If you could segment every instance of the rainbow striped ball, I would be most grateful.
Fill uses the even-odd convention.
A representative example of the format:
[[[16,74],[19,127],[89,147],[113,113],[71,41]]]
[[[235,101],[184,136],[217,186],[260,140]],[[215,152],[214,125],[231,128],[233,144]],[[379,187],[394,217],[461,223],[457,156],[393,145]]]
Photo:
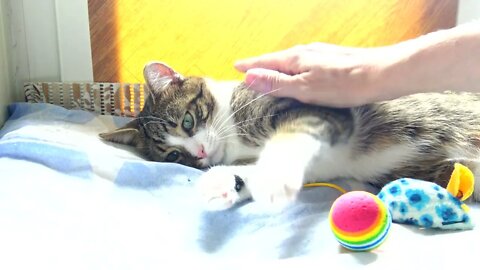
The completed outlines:
[[[353,191],[342,195],[332,205],[329,216],[330,225],[334,235],[339,243],[347,249],[355,251],[364,251],[373,249],[379,246],[385,240],[390,228],[392,221],[390,213],[382,201],[376,196],[370,193],[362,191]]]

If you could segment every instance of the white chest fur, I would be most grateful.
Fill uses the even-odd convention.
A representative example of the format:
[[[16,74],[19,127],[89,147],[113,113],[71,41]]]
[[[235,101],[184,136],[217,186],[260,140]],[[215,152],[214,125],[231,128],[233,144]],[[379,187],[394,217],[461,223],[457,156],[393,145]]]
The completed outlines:
[[[261,147],[254,147],[244,144],[240,138],[240,132],[233,126],[235,125],[234,121],[233,112],[230,105],[233,92],[238,83],[235,81],[220,82],[211,80],[205,80],[213,96],[217,102],[218,109],[215,116],[219,120],[214,120],[213,124],[219,133],[218,140],[224,140],[224,155],[222,163],[229,164],[237,160],[248,159],[257,157],[262,149]]]
[[[375,176],[385,174],[399,166],[403,163],[414,157],[417,152],[415,145],[409,144],[405,144],[393,145],[384,149],[374,151],[369,154],[362,154],[354,155],[353,146],[353,142],[332,147],[326,145],[322,145],[321,149],[317,156],[312,160],[307,171],[306,180],[311,181],[327,180],[342,177],[354,178],[358,180],[371,182],[375,180]]]

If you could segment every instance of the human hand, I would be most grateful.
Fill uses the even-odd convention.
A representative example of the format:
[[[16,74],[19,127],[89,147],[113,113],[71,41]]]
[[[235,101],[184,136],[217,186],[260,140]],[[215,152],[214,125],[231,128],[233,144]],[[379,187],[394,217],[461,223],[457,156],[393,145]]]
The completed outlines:
[[[339,107],[355,106],[386,98],[389,93],[382,93],[383,74],[386,69],[398,60],[398,52],[391,52],[391,47],[359,48],[345,47],[322,43],[315,43],[307,45],[301,45],[289,49],[239,61],[234,65],[238,70],[246,73],[245,82],[251,89],[277,96],[291,97],[303,102]]]

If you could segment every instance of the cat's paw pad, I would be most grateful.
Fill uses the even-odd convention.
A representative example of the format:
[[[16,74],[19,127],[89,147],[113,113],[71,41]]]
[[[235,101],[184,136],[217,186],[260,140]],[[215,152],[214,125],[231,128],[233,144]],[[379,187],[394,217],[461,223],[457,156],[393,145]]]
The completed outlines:
[[[222,210],[227,209],[246,198],[248,194],[246,190],[244,181],[240,176],[235,174],[228,166],[218,166],[212,168],[206,172],[199,178],[198,185],[199,191],[206,208],[210,210]]]

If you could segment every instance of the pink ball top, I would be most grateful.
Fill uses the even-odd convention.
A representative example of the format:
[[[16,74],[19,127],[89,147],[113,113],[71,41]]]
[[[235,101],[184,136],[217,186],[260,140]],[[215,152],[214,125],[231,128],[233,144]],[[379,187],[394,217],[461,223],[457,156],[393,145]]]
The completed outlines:
[[[350,192],[343,195],[336,200],[334,207],[332,209],[331,218],[333,222],[339,230],[352,233],[362,232],[376,225],[379,221],[380,209],[372,194],[365,192]]]

